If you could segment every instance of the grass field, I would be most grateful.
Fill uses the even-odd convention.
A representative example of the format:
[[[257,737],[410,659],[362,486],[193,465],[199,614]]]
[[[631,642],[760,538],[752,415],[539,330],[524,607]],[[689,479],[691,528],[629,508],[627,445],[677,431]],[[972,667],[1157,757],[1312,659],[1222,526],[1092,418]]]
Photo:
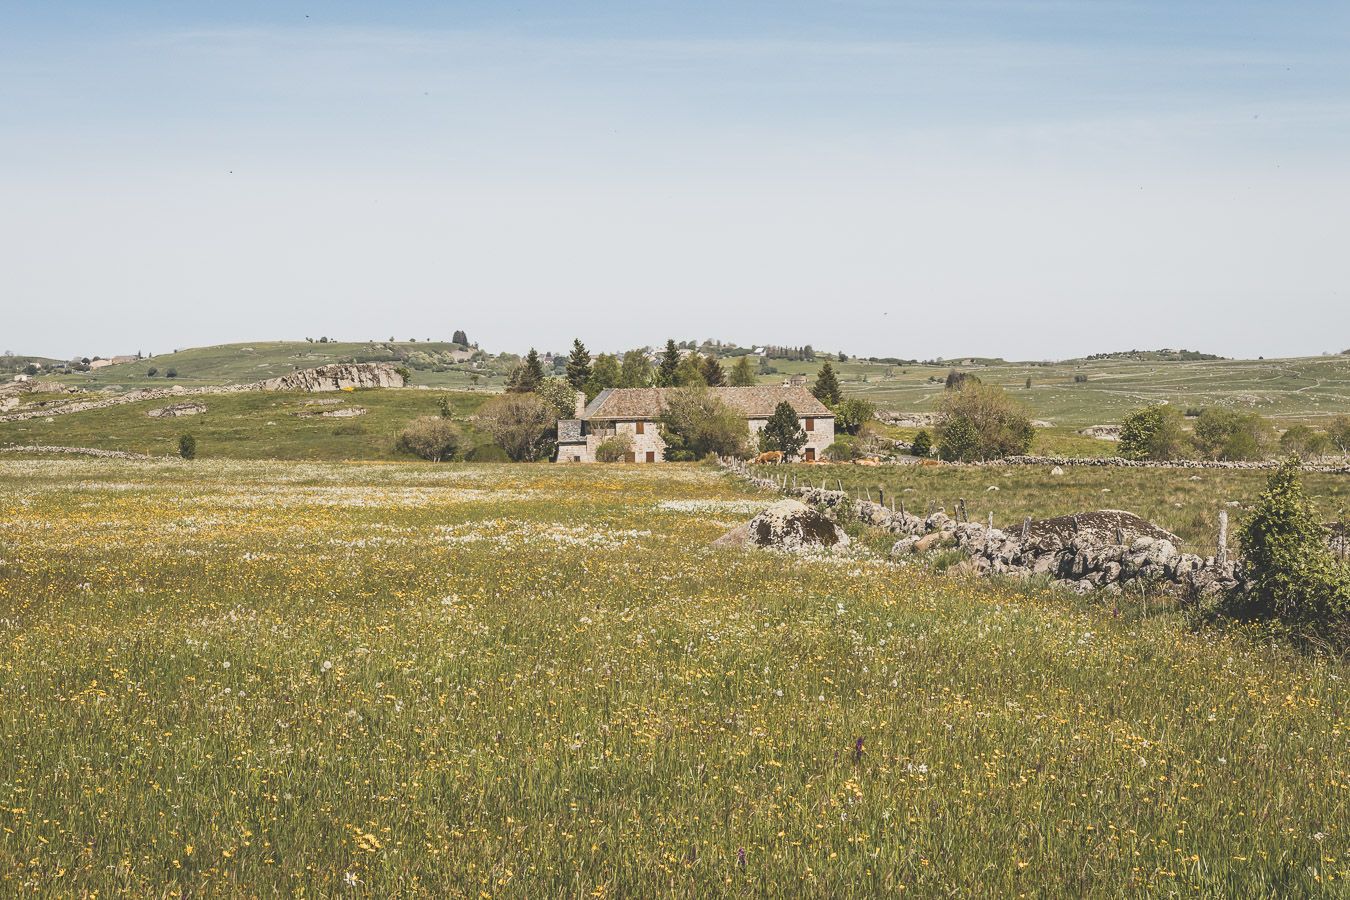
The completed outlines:
[[[1234,538],[1243,509],[1258,498],[1270,475],[1269,471],[1067,467],[1056,477],[1048,466],[919,466],[791,465],[758,468],[767,477],[795,476],[800,483],[844,489],[857,496],[905,504],[909,511],[924,515],[930,503],[952,513],[958,499],[965,498],[971,521],[985,522],[992,511],[997,528],[1014,528],[1028,516],[1039,518],[1105,509],[1120,509],[1132,512],[1181,536],[1188,551],[1203,554],[1214,553],[1220,509],[1229,509]],[[1350,476],[1304,473],[1301,479],[1324,521],[1335,521],[1341,514],[1350,517]]]
[[[944,386],[928,379],[943,378],[952,367],[975,373],[983,380],[1005,387],[1035,418],[1071,428],[1119,423],[1126,413],[1150,403],[1165,401],[1181,408],[1219,406],[1258,413],[1281,422],[1304,421],[1315,423],[1333,415],[1350,413],[1350,355],[1290,359],[1175,362],[1115,360],[1073,361],[1050,364],[1000,363],[991,365],[887,366],[855,362],[836,363],[845,392],[865,397],[885,408],[913,412],[933,410]],[[821,363],[773,362],[785,372],[815,374]],[[1075,383],[1074,376],[1086,376],[1087,382]],[[1026,378],[1032,378],[1032,389],[1025,389]]]
[[[294,392],[257,392],[183,397],[206,406],[206,413],[178,418],[151,418],[147,412],[181,401],[170,400],[142,401],[93,410],[14,422],[0,422],[0,444],[30,444],[87,447],[162,455],[176,453],[178,435],[189,432],[198,439],[198,454],[205,458],[330,460],[399,458],[395,445],[396,434],[414,417],[439,415],[442,398],[449,402],[453,416],[461,418],[480,406],[487,394],[449,391],[371,389],[313,394]],[[328,418],[319,413],[344,408],[365,408],[366,414],[349,418]],[[335,404],[314,406],[314,401]]]
[[[0,459],[0,894],[23,896],[659,896],[1343,896],[1350,869],[1346,712],[1350,697],[1345,665],[1264,646],[1243,635],[1191,634],[1175,612],[1146,615],[1132,602],[1113,610],[1040,590],[945,579],[866,555],[819,560],[706,549],[708,542],[768,499],[703,466],[506,466]]]

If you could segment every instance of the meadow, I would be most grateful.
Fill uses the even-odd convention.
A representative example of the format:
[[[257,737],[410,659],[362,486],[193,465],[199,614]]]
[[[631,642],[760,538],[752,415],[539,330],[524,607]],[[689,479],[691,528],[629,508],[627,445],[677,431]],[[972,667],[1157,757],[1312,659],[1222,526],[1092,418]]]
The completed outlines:
[[[952,514],[959,499],[964,499],[970,520],[985,523],[992,512],[996,528],[1016,528],[1026,517],[1039,518],[1117,508],[1131,512],[1165,528],[1182,538],[1184,550],[1204,555],[1214,554],[1220,510],[1228,510],[1233,531],[1229,546],[1235,546],[1236,525],[1265,488],[1270,471],[1233,469],[1129,468],[1066,466],[1061,475],[1053,475],[1051,466],[999,465],[888,465],[875,467],[840,464],[752,467],[759,474],[771,478],[787,476],[790,482],[845,490],[857,497],[905,504],[907,511],[925,515],[931,505]],[[1350,476],[1307,472],[1300,477],[1322,520],[1329,523],[1350,516]]]
[[[13,422],[0,422],[0,444],[87,447],[159,455],[175,455],[179,434],[194,434],[202,457],[245,459],[341,460],[346,459],[391,459],[400,457],[395,445],[398,432],[416,417],[440,415],[443,400],[453,417],[462,421],[490,395],[481,392],[366,389],[350,392],[312,393],[290,392],[248,392],[141,401],[98,409]],[[206,406],[205,413],[183,417],[152,418],[147,413],[186,400]],[[348,418],[325,417],[320,414],[345,408],[362,408],[366,413]],[[64,401],[63,395],[24,395],[32,403],[47,397]]]
[[[15,896],[384,896],[486,897],[621,896],[1343,896],[1350,869],[1345,664],[1296,654],[1246,633],[1193,633],[1169,607],[1066,597],[1043,587],[958,580],[892,564],[858,544],[852,555],[812,558],[708,549],[708,542],[773,499],[707,466],[477,466],[394,463],[49,460],[0,457],[0,894]]]

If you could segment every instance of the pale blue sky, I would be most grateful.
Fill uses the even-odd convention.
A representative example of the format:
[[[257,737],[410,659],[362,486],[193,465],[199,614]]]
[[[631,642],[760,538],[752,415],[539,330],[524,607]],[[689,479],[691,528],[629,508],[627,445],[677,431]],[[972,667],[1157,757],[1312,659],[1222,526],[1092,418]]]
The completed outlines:
[[[1350,347],[1350,255],[1344,248],[1350,177],[1350,3],[842,1],[810,3],[0,3],[0,345],[18,352],[105,354],[280,337],[443,337],[460,327],[492,349],[562,348],[577,334],[596,350],[703,336],[837,348],[861,355],[1059,357],[1116,349],[1181,345],[1232,355],[1291,355]]]

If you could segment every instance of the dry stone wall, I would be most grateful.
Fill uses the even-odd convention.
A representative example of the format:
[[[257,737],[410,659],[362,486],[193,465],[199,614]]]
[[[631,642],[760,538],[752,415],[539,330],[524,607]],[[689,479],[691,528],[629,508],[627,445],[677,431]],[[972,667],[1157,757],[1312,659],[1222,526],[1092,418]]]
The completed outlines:
[[[790,487],[753,474],[737,461],[725,463],[743,478],[762,489],[780,491],[840,517],[841,512],[867,524],[899,536],[890,553],[895,560],[947,546],[966,554],[965,570],[978,573],[1023,576],[1043,575],[1081,594],[1096,589],[1114,593],[1134,584],[1170,587],[1191,597],[1206,597],[1236,586],[1240,575],[1234,560],[1222,554],[1206,557],[1178,551],[1178,537],[1126,511],[1104,510],[1024,522],[1021,527],[1005,530],[963,520],[941,511],[922,516],[903,510],[895,510],[877,502],[856,499],[844,492],[811,487]]]

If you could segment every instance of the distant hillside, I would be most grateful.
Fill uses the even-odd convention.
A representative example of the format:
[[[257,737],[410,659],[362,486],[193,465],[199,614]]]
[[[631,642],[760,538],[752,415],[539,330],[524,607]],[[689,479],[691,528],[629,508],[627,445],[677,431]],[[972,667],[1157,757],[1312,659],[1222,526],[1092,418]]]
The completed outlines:
[[[1183,349],[1178,350],[1168,349],[1159,350],[1133,350],[1094,354],[1082,358],[1086,361],[1121,360],[1144,361],[1175,361],[1179,362],[1200,361],[1215,361],[1225,359],[1221,356]]]
[[[503,359],[447,342],[384,341],[368,342],[344,342],[271,341],[219,345],[181,350],[136,361],[60,376],[60,381],[91,389],[107,387],[136,388],[179,383],[189,387],[250,383],[321,365],[342,362],[392,362],[406,367],[412,372],[412,383],[451,388],[489,387],[503,382],[515,357]]]
[[[24,372],[31,364],[45,370],[60,364],[58,360],[37,356],[18,355],[11,353],[0,354],[0,374],[9,375]]]

